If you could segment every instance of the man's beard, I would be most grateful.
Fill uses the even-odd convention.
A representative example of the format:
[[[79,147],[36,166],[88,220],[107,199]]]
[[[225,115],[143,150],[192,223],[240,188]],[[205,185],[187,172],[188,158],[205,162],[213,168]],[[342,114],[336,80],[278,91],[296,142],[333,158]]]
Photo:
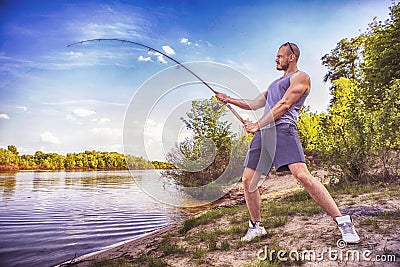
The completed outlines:
[[[287,71],[285,70],[287,70],[289,66],[289,62],[287,61],[282,64],[280,65],[277,65],[276,69],[279,70]]]

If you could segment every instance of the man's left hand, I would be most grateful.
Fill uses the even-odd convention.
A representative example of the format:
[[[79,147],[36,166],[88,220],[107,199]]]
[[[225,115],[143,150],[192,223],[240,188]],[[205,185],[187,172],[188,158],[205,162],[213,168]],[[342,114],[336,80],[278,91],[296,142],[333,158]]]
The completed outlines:
[[[253,133],[257,132],[260,128],[260,125],[257,123],[255,123],[245,120],[244,123],[245,130],[249,133]]]

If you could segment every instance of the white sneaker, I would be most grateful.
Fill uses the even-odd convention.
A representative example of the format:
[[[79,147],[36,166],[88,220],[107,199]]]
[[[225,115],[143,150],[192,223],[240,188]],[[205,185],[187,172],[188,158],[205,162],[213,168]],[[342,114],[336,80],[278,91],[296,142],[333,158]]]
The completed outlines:
[[[354,225],[350,216],[349,215],[345,215],[345,216],[336,217],[335,219],[338,225],[340,231],[342,235],[342,240],[343,240],[347,243],[358,243],[360,242],[360,238],[355,230]]]
[[[253,226],[253,224],[250,220],[249,222],[249,228],[245,236],[241,238],[241,241],[244,242],[248,242],[259,236],[262,236],[266,234],[267,233],[261,222],[256,222]]]

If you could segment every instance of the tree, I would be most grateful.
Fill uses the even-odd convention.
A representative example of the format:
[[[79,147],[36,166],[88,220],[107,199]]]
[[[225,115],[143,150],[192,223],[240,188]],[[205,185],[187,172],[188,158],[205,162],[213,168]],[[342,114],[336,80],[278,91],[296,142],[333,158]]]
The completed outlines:
[[[8,151],[9,151],[15,155],[17,155],[18,157],[19,152],[18,152],[16,147],[13,145],[8,145],[7,147]]]
[[[76,167],[76,154],[74,153],[68,153],[66,156],[64,165],[66,169],[72,169]]]
[[[167,160],[179,168],[177,171],[167,172],[180,182],[183,186],[193,187],[205,185],[213,181],[221,176],[227,168],[231,156],[232,146],[231,142],[235,136],[230,130],[230,123],[219,119],[227,112],[224,106],[218,111],[213,110],[213,106],[217,103],[217,99],[213,98],[208,100],[193,101],[191,110],[186,113],[186,118],[181,118],[185,124],[187,129],[191,131],[193,135],[180,143],[172,150],[167,155]]]
[[[151,162],[141,157],[137,157],[130,155],[125,155],[115,152],[107,152],[87,151],[80,153],[69,153],[65,156],[54,153],[45,153],[41,151],[36,151],[34,155],[24,155],[20,156],[15,146],[9,145],[7,150],[0,148],[0,169],[8,170],[11,169],[50,169],[52,170],[81,168],[86,169],[127,169],[130,163],[130,168],[137,169],[150,169],[154,168]],[[175,167],[173,165],[161,162],[157,162],[162,167],[171,169]]]
[[[400,33],[400,3],[396,4],[393,2],[391,7],[389,7],[390,12],[389,17],[390,18],[383,22],[375,20],[369,25],[369,29],[366,34],[364,54],[365,67],[364,70],[364,83],[363,81],[364,96],[363,100],[369,105],[366,106],[370,109],[378,109],[384,104],[385,92],[395,85],[396,81],[400,79],[400,43],[399,39]]]
[[[363,48],[362,43],[363,45],[364,40],[363,36],[359,36],[351,39],[345,38],[338,42],[337,46],[328,54],[324,55],[321,59],[322,60],[322,64],[328,68],[328,72],[324,77],[324,82],[330,81],[334,81],[340,78],[343,78],[359,80],[361,79],[361,71],[363,60],[362,61]]]
[[[371,176],[377,175],[386,180],[399,176],[399,165],[398,161],[400,146],[400,44],[398,36],[400,36],[400,3],[392,2],[390,18],[384,22],[373,21],[365,33],[357,37],[341,40],[333,50],[322,58],[322,64],[328,67],[328,72],[324,79],[332,83],[331,90],[332,98],[326,117],[318,122],[316,127],[322,127],[318,149],[320,154],[324,156],[327,165],[341,175],[345,181],[368,181]]]

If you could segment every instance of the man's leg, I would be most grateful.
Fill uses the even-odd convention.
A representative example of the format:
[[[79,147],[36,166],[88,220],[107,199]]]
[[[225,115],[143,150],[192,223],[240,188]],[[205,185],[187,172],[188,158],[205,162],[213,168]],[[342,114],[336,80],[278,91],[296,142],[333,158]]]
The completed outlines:
[[[257,182],[259,180],[261,176],[260,172],[247,167],[246,167],[243,174],[242,180],[244,188],[244,192],[246,203],[250,216],[252,222],[261,222],[261,218],[260,209],[261,202],[260,193],[258,187],[255,191],[251,192],[250,191],[250,184],[252,180],[253,179],[257,179]]]
[[[311,175],[305,163],[299,162],[288,165],[291,172],[294,176],[302,185],[311,196],[316,202],[318,204],[334,219],[342,215],[333,199],[330,194],[322,183]]]
[[[262,174],[260,172],[247,167],[246,167],[243,174],[242,181],[243,181],[245,198],[251,220],[249,222],[249,227],[246,235],[241,238],[241,241],[248,242],[259,236],[265,235],[266,231],[261,222],[261,217],[260,210],[261,200],[259,191],[258,187],[255,191],[250,191],[250,186],[252,179],[257,179],[257,182]]]
[[[295,177],[304,187],[307,191],[312,197],[337,223],[340,231],[342,235],[342,239],[348,243],[356,243],[360,242],[360,238],[355,230],[354,225],[349,215],[343,216],[342,215],[333,199],[323,184],[312,176],[308,170],[306,164],[302,162],[291,164],[289,166],[290,170]]]

